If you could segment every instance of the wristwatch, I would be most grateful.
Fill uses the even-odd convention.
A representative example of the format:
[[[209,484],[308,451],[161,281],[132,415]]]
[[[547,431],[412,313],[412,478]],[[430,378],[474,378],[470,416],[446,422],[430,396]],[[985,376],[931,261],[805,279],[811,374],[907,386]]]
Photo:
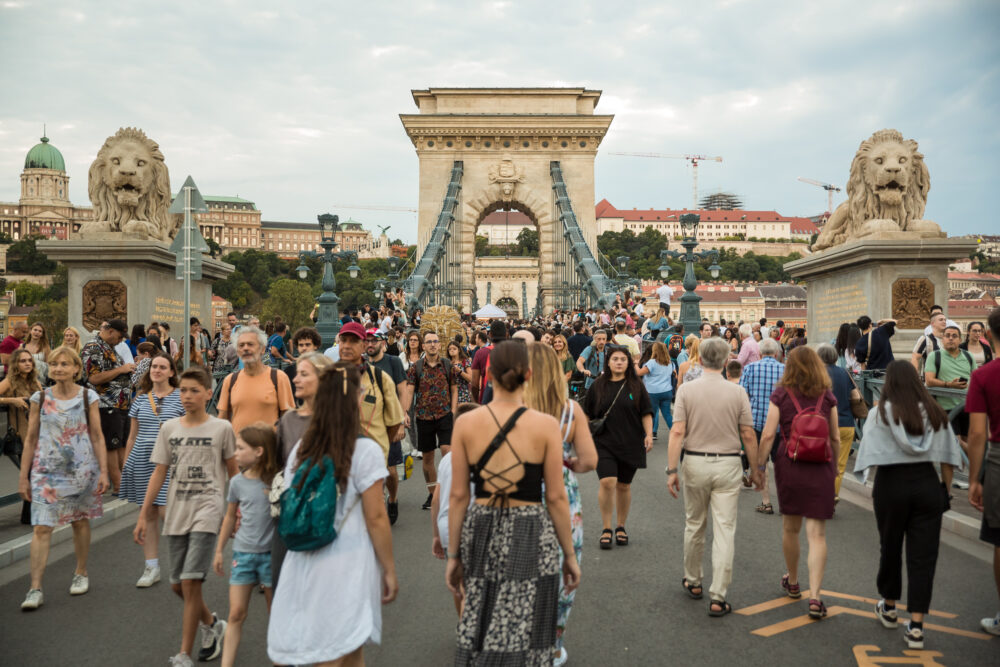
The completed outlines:
[[[665,471],[667,475],[675,474],[678,472],[678,468],[674,467],[676,468],[667,468]]]

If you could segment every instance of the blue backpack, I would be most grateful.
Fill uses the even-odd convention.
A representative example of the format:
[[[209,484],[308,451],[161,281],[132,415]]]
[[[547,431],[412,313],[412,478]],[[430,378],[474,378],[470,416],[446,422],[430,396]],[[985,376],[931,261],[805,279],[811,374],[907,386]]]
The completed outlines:
[[[335,524],[338,494],[333,462],[328,456],[324,456],[316,466],[308,459],[299,464],[290,486],[281,495],[281,508],[277,528],[288,549],[294,551],[309,551],[318,549],[333,542],[337,535]]]

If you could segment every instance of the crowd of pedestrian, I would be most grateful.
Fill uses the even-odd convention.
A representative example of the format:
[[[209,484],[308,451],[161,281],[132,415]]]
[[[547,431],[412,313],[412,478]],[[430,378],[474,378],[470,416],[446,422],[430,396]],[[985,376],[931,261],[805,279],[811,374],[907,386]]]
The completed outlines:
[[[669,430],[666,481],[670,494],[684,497],[683,592],[700,600],[708,587],[708,615],[730,614],[737,510],[742,489],[757,487],[762,515],[780,512],[783,572],[773,574],[788,598],[800,598],[807,578],[810,617],[821,620],[828,612],[821,593],[826,562],[826,533],[854,450],[854,474],[876,468],[873,497],[880,546],[876,614],[882,626],[896,627],[905,543],[909,619],[903,637],[911,648],[924,647],[923,615],[929,610],[942,515],[951,502],[956,469],[969,472],[969,501],[983,513],[981,538],[995,546],[995,576],[1000,594],[1000,370],[992,358],[1000,336],[1000,308],[964,332],[935,309],[909,360],[893,360],[894,321],[863,317],[841,326],[834,340],[808,345],[805,329],[761,322],[706,322],[688,335],[670,317],[671,289],[663,285],[655,308],[625,294],[611,309],[564,312],[532,320],[495,320],[487,326],[467,319],[461,333],[420,329],[421,312],[405,313],[402,294],[387,294],[382,306],[345,313],[335,344],[325,350],[317,330],[229,317],[213,339],[194,318],[180,346],[162,322],[128,329],[122,320],[107,320],[90,341],[70,327],[52,350],[43,326],[17,326],[0,347],[7,374],[0,384],[0,397],[25,448],[19,488],[32,513],[31,586],[21,608],[36,609],[43,604],[42,583],[53,527],[72,523],[77,558],[70,593],[88,592],[89,519],[100,516],[106,489],[141,507],[134,534],[145,561],[137,588],[153,588],[161,579],[158,534],[166,536],[170,586],[184,604],[176,666],[218,658],[235,665],[252,591],[262,588],[268,608],[268,658],[276,664],[363,664],[363,646],[382,638],[381,608],[399,593],[391,531],[399,517],[399,468],[408,478],[412,458],[420,458],[430,514],[431,554],[447,561],[445,579],[459,613],[455,664],[565,665],[569,654],[564,640],[585,552],[582,516],[596,509],[603,527],[591,544],[605,551],[643,542],[627,528],[634,481],[659,437],[660,418]],[[207,609],[201,592],[210,572],[228,571],[230,608],[225,615]],[[702,568],[708,518],[713,520],[710,585]],[[861,396],[859,380],[880,376],[880,397]],[[598,508],[583,507],[580,487],[597,485]],[[981,623],[985,631],[1000,635],[1000,614]],[[778,503],[772,505],[768,480],[771,467]],[[800,569],[802,527],[809,550]]]

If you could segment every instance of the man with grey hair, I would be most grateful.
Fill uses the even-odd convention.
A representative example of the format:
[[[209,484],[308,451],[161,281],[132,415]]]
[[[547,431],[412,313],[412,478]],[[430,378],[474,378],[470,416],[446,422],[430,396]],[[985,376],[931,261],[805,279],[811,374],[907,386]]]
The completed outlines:
[[[740,339],[740,350],[737,359],[744,368],[751,364],[760,360],[761,356],[758,343],[753,336],[753,328],[748,322],[740,325],[738,331]]]
[[[695,381],[683,383],[678,389],[668,449],[667,486],[672,496],[677,498],[680,485],[678,470],[682,448],[685,453],[683,475],[686,521],[684,539],[684,576],[682,584],[689,596],[695,599],[702,599],[702,561],[708,511],[711,510],[713,525],[711,601],[708,612],[710,616],[724,616],[733,610],[726,596],[732,577],[735,532],[742,472],[740,441],[751,461],[756,460],[757,448],[749,400],[742,389],[722,377],[722,370],[730,354],[729,343],[714,336],[703,341],[700,348],[703,375]],[[753,471],[752,478],[759,484],[760,474]]]
[[[244,426],[260,421],[270,424],[276,424],[282,413],[295,407],[288,375],[265,365],[262,360],[268,339],[263,331],[253,326],[243,326],[236,341],[237,353],[242,367],[226,377],[220,390],[218,405],[218,416],[231,422],[237,436]]]
[[[781,352],[780,344],[772,338],[764,338],[759,344],[761,359],[744,367],[739,384],[744,388],[749,398],[753,420],[753,427],[758,445],[766,420],[771,394],[784,373],[784,364],[777,359]],[[759,513],[774,514],[770,499],[766,463],[760,471],[762,478],[760,488],[763,502],[755,508]],[[772,458],[777,449],[776,445],[771,452]]]

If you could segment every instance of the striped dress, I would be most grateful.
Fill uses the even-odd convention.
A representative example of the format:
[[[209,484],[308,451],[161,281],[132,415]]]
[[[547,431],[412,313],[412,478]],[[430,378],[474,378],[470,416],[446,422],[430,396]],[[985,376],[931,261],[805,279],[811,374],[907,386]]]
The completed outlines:
[[[182,416],[186,414],[180,402],[180,391],[175,388],[168,396],[158,399],[153,397],[158,414],[154,413],[150,400],[151,394],[138,394],[132,402],[129,415],[133,419],[137,419],[139,426],[135,443],[125,463],[122,473],[119,497],[133,503],[143,505],[149,480],[157,465],[150,462],[150,457],[162,423],[166,420]],[[153,503],[158,506],[166,506],[169,474]]]

